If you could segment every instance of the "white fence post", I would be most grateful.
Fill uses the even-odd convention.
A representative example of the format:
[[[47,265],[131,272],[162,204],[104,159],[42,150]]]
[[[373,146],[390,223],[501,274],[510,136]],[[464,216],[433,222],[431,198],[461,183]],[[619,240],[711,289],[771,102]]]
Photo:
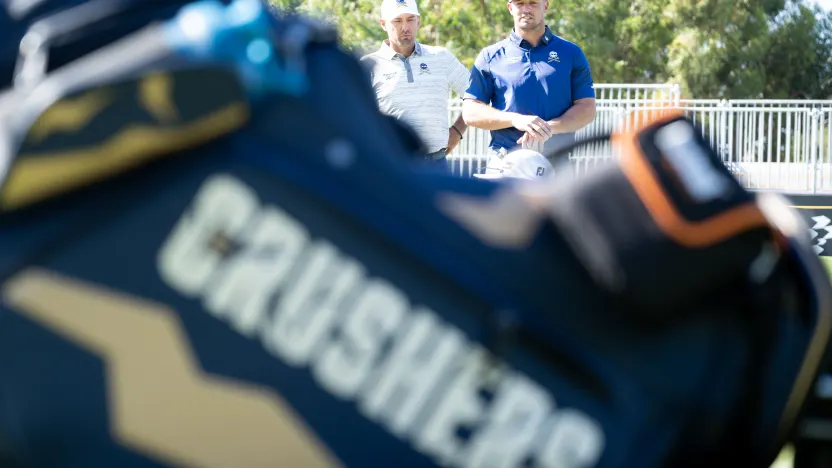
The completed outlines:
[[[670,85],[596,84],[597,112],[595,120],[577,133],[578,139],[600,136],[641,123],[650,113],[669,109],[680,109],[689,117],[718,152],[725,163],[748,189],[773,189],[799,193],[832,193],[832,100],[682,100],[679,85]],[[489,132],[470,127],[463,141],[449,158],[454,174],[469,176],[484,167],[490,136]],[[615,153],[610,144],[594,143],[574,150],[570,158],[577,172],[583,173],[614,157]],[[450,106],[449,119],[455,120],[461,111],[461,101],[453,99]]]
[[[822,114],[821,110],[817,108],[813,108],[811,112],[811,157],[811,164],[810,168],[811,174],[811,190],[813,194],[817,194],[819,189],[819,183],[818,179],[820,172],[820,167],[818,161],[819,145],[819,127]]]

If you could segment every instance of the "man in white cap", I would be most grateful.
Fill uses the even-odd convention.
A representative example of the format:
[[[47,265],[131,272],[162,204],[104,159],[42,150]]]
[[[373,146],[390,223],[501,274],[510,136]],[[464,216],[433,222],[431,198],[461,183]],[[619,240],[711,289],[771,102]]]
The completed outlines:
[[[504,158],[491,158],[484,174],[474,174],[475,178],[486,179],[513,179],[546,180],[553,178],[555,174],[555,170],[552,164],[539,152],[527,149],[519,149],[507,154]]]
[[[436,162],[442,169],[447,170],[446,155],[452,151],[462,139],[467,127],[461,115],[452,126],[448,127],[448,102],[451,89],[461,97],[468,88],[470,72],[452,53],[443,47],[420,44],[416,39],[421,22],[416,0],[383,0],[381,7],[380,23],[389,38],[383,42],[378,50],[365,56],[360,60],[370,69],[372,85],[382,112],[402,121],[413,129],[427,147],[426,160]]]

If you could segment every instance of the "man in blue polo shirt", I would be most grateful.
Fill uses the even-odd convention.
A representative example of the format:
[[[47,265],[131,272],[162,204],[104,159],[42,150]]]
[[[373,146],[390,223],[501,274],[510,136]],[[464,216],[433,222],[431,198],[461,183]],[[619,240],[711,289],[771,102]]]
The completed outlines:
[[[595,118],[595,97],[591,72],[587,59],[580,47],[553,34],[544,22],[544,15],[549,6],[548,0],[508,0],[508,8],[514,20],[514,27],[509,37],[482,50],[476,60],[471,73],[471,82],[464,97],[463,117],[467,125],[492,131],[490,147],[499,156],[519,147],[538,147],[545,153],[573,142],[575,132],[590,123]]]

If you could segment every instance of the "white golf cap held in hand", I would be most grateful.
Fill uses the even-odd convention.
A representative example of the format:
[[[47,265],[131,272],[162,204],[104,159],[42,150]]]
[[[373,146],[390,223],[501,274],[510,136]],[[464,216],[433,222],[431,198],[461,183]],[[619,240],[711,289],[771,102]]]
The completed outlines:
[[[527,149],[519,149],[505,155],[502,159],[496,158],[491,158],[484,174],[474,174],[475,177],[483,179],[499,179],[508,178],[527,179],[531,180],[538,179],[547,179],[553,177],[555,172],[551,163],[539,152]]]

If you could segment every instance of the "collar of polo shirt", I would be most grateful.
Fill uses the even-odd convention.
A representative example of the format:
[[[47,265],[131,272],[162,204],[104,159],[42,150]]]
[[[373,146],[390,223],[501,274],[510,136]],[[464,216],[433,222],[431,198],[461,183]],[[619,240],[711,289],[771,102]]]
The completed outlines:
[[[395,58],[400,55],[392,49],[387,41],[388,40],[384,40],[381,47],[380,51],[382,52],[384,57],[391,59]],[[419,42],[416,42],[414,51],[411,57],[415,55],[422,55],[422,50]]]
[[[521,37],[512,29],[509,37],[510,41],[519,47],[526,49],[531,49],[531,44]],[[554,34],[553,34],[548,26],[545,26],[545,31],[540,44],[537,46],[544,46],[548,45],[550,41],[554,38]]]

